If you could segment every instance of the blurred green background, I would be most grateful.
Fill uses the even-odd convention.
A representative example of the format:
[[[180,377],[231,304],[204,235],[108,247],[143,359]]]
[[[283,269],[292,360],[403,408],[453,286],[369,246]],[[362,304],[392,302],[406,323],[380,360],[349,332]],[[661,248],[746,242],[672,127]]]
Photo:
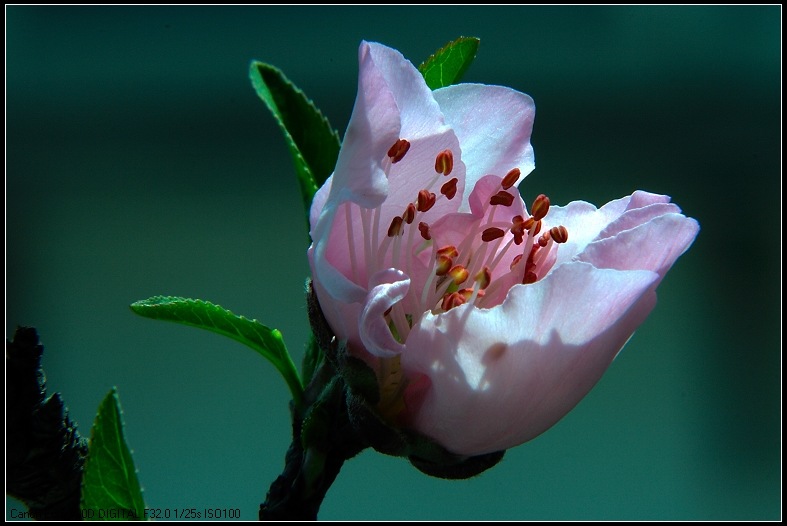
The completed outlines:
[[[201,297],[280,329],[299,362],[308,329],[302,291],[308,271],[302,210],[291,162],[277,126],[251,88],[247,71],[252,58],[277,65],[322,108],[337,129],[345,129],[355,98],[358,43],[363,39],[385,42],[418,63],[445,42],[464,34],[481,37],[480,53],[464,80],[510,86],[534,96],[538,110],[533,138],[538,168],[520,186],[527,202],[542,191],[560,205],[580,198],[600,205],[640,188],[669,195],[703,227],[692,249],[679,260],[659,289],[659,305],[589,396],[551,431],[507,453],[501,465],[471,481],[444,481],[423,476],[405,461],[368,451],[347,463],[323,504],[321,519],[778,519],[780,515],[780,278],[781,272],[780,7],[386,7],[68,8],[7,6],[6,337],[20,324],[37,326],[46,349],[44,363],[50,391],[60,391],[87,436],[99,401],[116,384],[149,508],[239,508],[244,519],[254,519],[271,481],[279,474],[289,440],[287,390],[271,366],[247,348],[213,334],[133,316],[127,304],[157,294]],[[22,505],[7,498],[6,518]]]

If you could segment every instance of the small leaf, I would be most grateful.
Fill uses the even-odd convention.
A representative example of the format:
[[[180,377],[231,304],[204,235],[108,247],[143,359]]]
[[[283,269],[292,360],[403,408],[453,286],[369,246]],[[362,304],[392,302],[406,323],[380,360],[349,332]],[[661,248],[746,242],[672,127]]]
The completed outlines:
[[[461,37],[448,43],[423,62],[418,68],[430,89],[434,90],[457,83],[466,71],[476,56],[480,40],[474,37]]]
[[[82,516],[87,519],[112,520],[142,520],[145,516],[145,506],[130,451],[125,442],[119,402],[116,390],[113,388],[101,403],[92,430],[82,484]]]
[[[287,383],[296,405],[301,406],[303,395],[303,388],[300,378],[283,340],[281,332],[275,329],[271,329],[255,320],[239,316],[224,308],[206,301],[166,296],[157,296],[133,303],[130,307],[137,314],[149,318],[175,322],[208,330],[235,340],[253,349],[271,362],[282,375]]]
[[[266,63],[253,61],[250,68],[251,81],[258,95],[266,105],[280,125],[294,162],[308,222],[308,215],[314,195],[334,170],[340,147],[339,135],[330,125],[328,121],[303,92],[293,85],[280,70]]]

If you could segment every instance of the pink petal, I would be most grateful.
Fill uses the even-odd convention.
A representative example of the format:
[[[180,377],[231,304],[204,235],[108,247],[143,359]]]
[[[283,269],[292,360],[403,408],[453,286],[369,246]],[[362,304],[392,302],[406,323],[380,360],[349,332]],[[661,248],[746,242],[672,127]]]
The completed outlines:
[[[513,287],[502,306],[482,310],[468,304],[436,316],[428,314],[412,329],[402,360],[410,375],[425,374],[432,383],[413,422],[416,428],[456,453],[472,455],[505,449],[529,440],[548,429],[578,403],[598,380],[617,353],[656,303],[653,287],[659,276],[649,271],[619,271],[595,268],[585,263],[575,262],[560,266],[544,279],[531,285]]]
[[[469,189],[473,188],[476,181],[488,173],[503,177],[513,168],[518,167],[522,173],[522,178],[531,172],[535,167],[533,150],[530,140],[535,114],[535,104],[529,96],[506,87],[471,84],[458,84],[436,90],[434,95],[448,123],[454,130],[462,147],[462,157],[467,167],[466,191],[463,203],[467,202]],[[461,210],[468,210],[466,203]]]
[[[309,213],[310,229],[310,234],[313,240],[314,238],[314,232],[319,218],[326,203],[332,187],[333,176],[330,176],[314,195]]]
[[[603,229],[597,236],[597,240],[613,236],[623,231],[634,228],[655,218],[670,213],[675,213],[679,214],[681,210],[678,206],[670,203],[657,203],[638,208],[629,209]]]
[[[558,252],[556,264],[570,261],[583,251],[587,245],[601,237],[607,237],[613,233],[634,227],[637,220],[643,221],[664,213],[681,211],[674,205],[668,205],[670,197],[637,190],[630,196],[611,201],[598,209],[592,204],[582,201],[574,201],[565,206],[551,206],[548,214],[545,219],[545,228],[562,225],[567,228],[569,235],[568,242],[561,245]],[[647,211],[635,212],[635,210],[652,206]],[[626,214],[628,214],[619,224],[617,220]]]
[[[367,351],[378,357],[392,357],[404,351],[404,346],[395,340],[384,314],[395,304],[404,298],[410,286],[410,280],[403,272],[393,269],[388,269],[377,273],[372,277],[369,292],[359,320],[360,338]]]
[[[632,229],[623,231],[613,236],[590,243],[579,256],[579,260],[588,262],[600,268],[610,268],[622,270],[644,269],[653,271],[663,276],[681,254],[685,252],[694,240],[699,230],[699,225],[695,220],[676,213],[668,213],[651,220]]]

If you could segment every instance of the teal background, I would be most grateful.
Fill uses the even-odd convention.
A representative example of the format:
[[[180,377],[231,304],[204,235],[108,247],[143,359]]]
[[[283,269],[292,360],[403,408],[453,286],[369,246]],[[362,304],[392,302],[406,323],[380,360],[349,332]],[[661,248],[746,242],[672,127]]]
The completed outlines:
[[[135,317],[127,304],[159,293],[204,298],[280,329],[298,362],[308,331],[302,292],[308,271],[303,213],[289,155],[275,123],[252,89],[246,73],[253,58],[281,67],[343,133],[355,98],[358,43],[363,39],[384,42],[418,63],[445,42],[463,34],[481,37],[480,53],[464,80],[510,86],[534,96],[538,110],[533,138],[538,168],[520,186],[527,202],[543,191],[558,205],[580,198],[600,205],[639,189],[668,194],[703,227],[693,247],[678,261],[659,289],[659,305],[589,396],[549,432],[508,452],[499,466],[470,481],[444,481],[423,476],[403,460],[367,451],[347,463],[323,504],[321,519],[780,519],[781,419],[780,285],[781,281],[780,7],[386,7],[68,8],[7,6],[6,335],[19,324],[36,325],[46,346],[44,361],[50,391],[61,391],[83,433],[88,434],[97,406],[110,387],[117,384],[147,505],[154,508],[239,508],[243,519],[254,519],[271,481],[279,474],[289,440],[287,390],[270,365],[242,345],[202,331]],[[22,505],[7,498],[6,519]]]

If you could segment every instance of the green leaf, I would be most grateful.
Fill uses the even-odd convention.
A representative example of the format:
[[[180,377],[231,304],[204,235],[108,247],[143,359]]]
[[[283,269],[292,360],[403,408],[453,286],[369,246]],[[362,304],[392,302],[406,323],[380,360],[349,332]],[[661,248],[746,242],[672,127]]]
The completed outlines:
[[[330,125],[328,121],[303,92],[293,85],[280,70],[266,63],[253,61],[250,68],[250,77],[255,90],[279,123],[293,159],[300,187],[308,224],[308,215],[314,195],[334,170],[340,147],[339,135]]]
[[[178,297],[156,296],[145,300],[134,302],[130,307],[136,314],[153,319],[175,322],[211,331],[233,339],[253,349],[271,362],[282,375],[287,383],[297,407],[301,407],[303,396],[303,386],[295,366],[285,345],[280,331],[269,328],[255,320],[239,316],[224,308],[206,301]]]
[[[116,390],[114,387],[102,401],[93,425],[87,458],[83,472],[81,502],[82,516],[87,519],[110,520],[142,520],[145,516],[145,506],[130,451],[125,442],[119,402]]]
[[[418,68],[430,89],[434,90],[457,83],[466,71],[476,56],[480,40],[474,37],[461,37],[448,43],[423,62]]]

